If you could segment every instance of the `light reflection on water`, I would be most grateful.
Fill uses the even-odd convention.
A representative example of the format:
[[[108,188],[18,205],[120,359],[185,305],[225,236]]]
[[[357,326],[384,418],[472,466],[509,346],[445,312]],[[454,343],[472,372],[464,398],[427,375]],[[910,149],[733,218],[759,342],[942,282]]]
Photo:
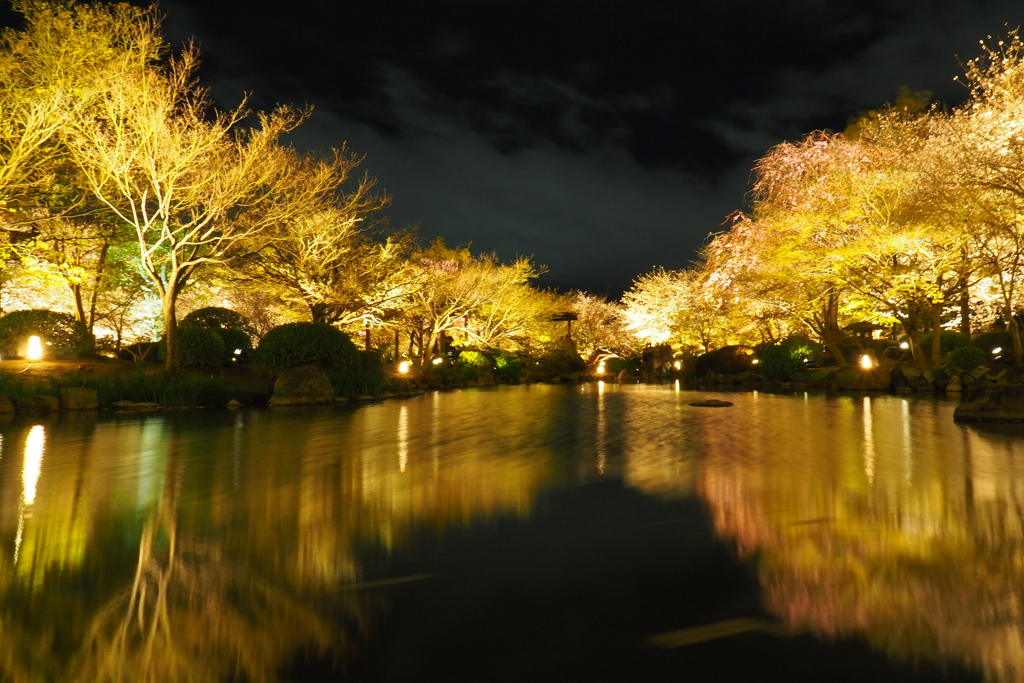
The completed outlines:
[[[488,519],[527,519],[542,491],[612,478],[661,499],[698,495],[708,503],[718,533],[734,541],[742,557],[755,557],[768,609],[794,627],[827,636],[859,636],[900,657],[953,658],[984,668],[991,680],[1024,680],[1024,632],[1022,468],[1024,429],[966,427],[952,423],[953,403],[898,397],[780,396],[755,392],[728,395],[734,409],[702,409],[687,405],[695,396],[676,385],[634,386],[601,383],[574,388],[534,386],[438,394],[358,408],[153,414],[145,416],[63,416],[35,426],[12,423],[3,429],[0,457],[0,602],[5,633],[0,640],[0,680],[172,680],[185,666],[224,678],[243,663],[250,680],[270,676],[300,646],[346,651],[368,608],[355,594],[337,588],[363,580],[362,548],[398,549],[422,529],[469,528]],[[41,637],[75,645],[65,650],[38,648]],[[60,605],[40,620],[37,605]]]

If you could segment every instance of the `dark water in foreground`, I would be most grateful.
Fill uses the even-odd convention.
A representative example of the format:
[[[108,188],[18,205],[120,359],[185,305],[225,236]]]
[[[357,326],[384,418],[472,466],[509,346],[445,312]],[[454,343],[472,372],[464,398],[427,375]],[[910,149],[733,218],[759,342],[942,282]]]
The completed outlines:
[[[966,427],[952,423],[953,404],[927,398],[733,394],[730,410],[689,407],[696,394],[666,386],[586,386],[467,390],[355,408],[178,412],[142,415],[68,415],[0,427],[0,681],[689,681],[919,681],[1024,681],[1024,427]]]

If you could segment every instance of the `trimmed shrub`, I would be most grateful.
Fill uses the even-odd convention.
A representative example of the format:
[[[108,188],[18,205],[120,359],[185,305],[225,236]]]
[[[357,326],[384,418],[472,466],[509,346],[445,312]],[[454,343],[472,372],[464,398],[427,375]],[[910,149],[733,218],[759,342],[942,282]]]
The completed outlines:
[[[986,352],[987,364],[997,363],[1002,364],[1013,364],[1014,356],[1012,338],[1009,331],[997,330],[980,334],[974,337],[971,342],[971,346],[979,348]],[[1002,349],[998,354],[992,353],[997,348]]]
[[[45,346],[45,356],[59,358],[76,358],[92,354],[93,339],[84,326],[69,314],[37,309],[11,312],[0,318],[0,352],[5,357],[18,356],[23,353],[27,338],[32,335],[40,336]]]
[[[269,371],[276,371],[308,364],[316,365],[326,369],[354,369],[359,363],[359,352],[349,337],[345,333],[326,323],[297,322],[285,324],[271,329],[261,340],[254,354],[254,361],[257,366]]]
[[[476,367],[491,363],[490,362],[486,355],[478,351],[469,350],[465,350],[460,352],[458,360],[460,364]]]
[[[966,346],[957,348],[951,351],[946,361],[946,366],[960,368],[966,370],[971,370],[978,366],[988,364],[991,354],[980,348],[972,346]]]
[[[759,354],[759,367],[763,378],[768,381],[789,381],[801,369],[803,356],[797,352],[793,344],[788,344],[783,341],[763,348]]]
[[[178,339],[180,356],[182,365],[188,367],[211,368],[221,367],[224,363],[225,353],[225,346],[221,336],[214,331],[199,327],[181,325],[178,329]],[[164,362],[167,357],[167,345],[166,336],[159,341],[159,359]]]
[[[229,309],[218,307],[205,307],[193,311],[184,317],[180,322],[181,326],[189,325],[214,330],[239,330],[245,333],[251,339],[257,335],[253,323],[240,314]]]
[[[523,369],[523,362],[517,357],[498,352],[495,356],[496,376],[496,380],[501,382],[512,383],[519,382]]]
[[[222,362],[226,364],[238,363],[245,364],[251,359],[253,348],[253,340],[256,336],[255,326],[245,317],[229,309],[217,307],[207,307],[193,311],[183,318],[180,325],[197,327],[213,331],[221,337],[225,348],[225,353]]]
[[[727,346],[701,355],[695,359],[695,368],[698,375],[703,377],[710,369],[720,374],[729,374],[738,375],[753,368],[753,359],[751,346]]]
[[[940,354],[944,356],[956,349],[971,345],[971,338],[961,333],[953,331],[942,331],[940,339]],[[931,354],[931,346],[933,338],[933,334],[929,332],[922,335],[919,340],[923,350],[926,355]]]

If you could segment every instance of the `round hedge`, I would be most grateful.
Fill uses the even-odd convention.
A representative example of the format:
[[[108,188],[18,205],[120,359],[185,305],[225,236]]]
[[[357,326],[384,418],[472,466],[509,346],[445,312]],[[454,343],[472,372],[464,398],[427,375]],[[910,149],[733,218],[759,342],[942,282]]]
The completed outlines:
[[[978,366],[985,365],[989,362],[991,354],[980,348],[972,346],[966,346],[957,348],[950,352],[946,362],[947,366],[960,368],[964,370],[971,370]]]
[[[226,355],[225,344],[222,338],[216,331],[190,325],[179,325],[178,330],[178,340],[180,357],[182,365],[190,367],[211,368],[219,367],[224,364]],[[162,337],[159,343],[159,360],[166,360],[167,352],[166,337]]]
[[[215,330],[238,330],[243,332],[251,339],[256,336],[256,330],[252,322],[240,314],[230,309],[219,307],[204,307],[191,312],[180,321],[181,326],[192,326]]]
[[[956,349],[971,345],[971,337],[958,332],[945,330],[941,332],[940,341],[940,354],[944,356]],[[926,354],[930,354],[933,334],[929,332],[922,335],[919,340],[922,348]]]
[[[0,318],[0,352],[4,357],[19,356],[24,350],[27,337],[34,335],[40,336],[45,346],[46,356],[60,358],[75,358],[88,355],[92,352],[93,340],[84,325],[69,314],[37,309],[14,311]]]
[[[1014,358],[1013,343],[1010,331],[996,330],[977,335],[972,339],[971,346],[984,350],[987,354],[987,364],[1014,364]],[[1002,348],[999,354],[992,353],[995,348]]]
[[[240,314],[229,309],[218,307],[205,307],[193,311],[184,317],[181,322],[181,326],[187,326],[196,327],[212,331],[219,335],[223,342],[224,348],[223,363],[228,364],[241,362],[246,363],[250,359],[253,349],[253,340],[256,336],[256,330],[252,322]],[[241,352],[236,354],[236,350]]]
[[[359,353],[351,339],[345,333],[326,323],[299,322],[286,324],[273,328],[263,336],[254,355],[255,364],[267,370],[275,371],[310,364],[326,368],[336,368],[349,369],[355,367],[359,360]]]

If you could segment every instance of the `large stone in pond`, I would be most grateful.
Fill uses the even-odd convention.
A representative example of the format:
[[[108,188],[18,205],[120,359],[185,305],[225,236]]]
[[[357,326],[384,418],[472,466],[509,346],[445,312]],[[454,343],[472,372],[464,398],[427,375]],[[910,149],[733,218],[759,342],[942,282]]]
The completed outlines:
[[[268,404],[272,406],[324,404],[333,402],[333,390],[325,373],[317,367],[312,365],[304,365],[283,371],[275,382],[274,392]]]
[[[35,395],[21,399],[18,403],[18,412],[51,412],[58,411],[60,406],[57,398],[49,395]]]
[[[955,409],[953,417],[956,422],[1024,422],[1024,385],[1018,384],[992,384],[983,386],[972,392],[972,400],[962,404]]]
[[[689,406],[704,407],[729,407],[733,406],[733,403],[716,399],[707,399],[690,402]]]
[[[65,387],[60,389],[60,404],[62,409],[70,411],[87,410],[96,410],[98,406],[97,395],[96,390],[83,387]]]

